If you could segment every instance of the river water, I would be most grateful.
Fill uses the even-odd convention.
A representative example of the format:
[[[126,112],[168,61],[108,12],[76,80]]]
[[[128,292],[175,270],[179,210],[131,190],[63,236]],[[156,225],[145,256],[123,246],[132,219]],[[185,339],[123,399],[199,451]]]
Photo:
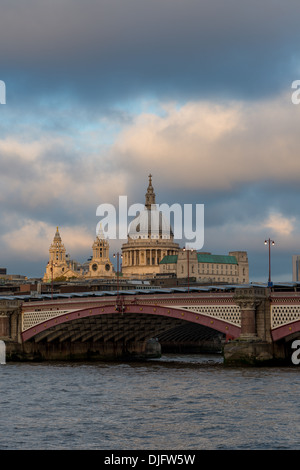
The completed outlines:
[[[29,449],[154,450],[287,449],[300,449],[300,368],[224,368],[222,357],[215,355],[165,355],[160,359],[138,363],[10,363],[0,366],[0,414],[0,449],[18,450]]]

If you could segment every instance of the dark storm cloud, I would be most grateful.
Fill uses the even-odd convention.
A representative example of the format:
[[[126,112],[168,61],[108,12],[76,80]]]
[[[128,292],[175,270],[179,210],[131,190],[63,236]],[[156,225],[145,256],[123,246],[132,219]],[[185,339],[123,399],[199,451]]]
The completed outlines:
[[[291,105],[290,94],[291,81],[300,78],[300,55],[299,0],[96,0],[2,0],[0,7],[0,79],[6,82],[7,104],[1,108],[0,145],[1,172],[0,217],[1,260],[11,271],[30,273],[30,263],[42,263],[39,270],[34,267],[32,272],[42,274],[56,225],[63,225],[64,239],[72,254],[90,253],[91,244],[87,236],[93,238],[97,219],[94,211],[101,202],[115,203],[119,194],[128,194],[128,204],[144,201],[148,173],[153,173],[158,203],[205,203],[205,250],[223,254],[236,249],[246,249],[249,254],[251,278],[255,279],[265,270],[267,258],[263,241],[267,236],[275,236],[278,256],[273,263],[278,275],[290,272],[291,255],[298,252],[299,174],[299,107]],[[153,100],[155,109],[141,110],[139,98]],[[175,102],[174,109],[161,112],[157,103],[164,104],[170,99]]]
[[[299,60],[298,48],[300,33],[298,21],[300,10],[300,3],[295,0],[280,1],[274,0],[257,1],[223,0],[104,0],[88,0],[84,2],[67,0],[47,2],[39,0],[17,1],[3,0],[1,4],[0,35],[1,79],[6,80],[11,99],[20,99],[21,92],[25,101],[27,97],[41,93],[49,96],[61,93],[62,99],[85,97],[97,102],[135,97],[142,93],[151,93],[157,96],[192,98],[213,95],[233,95],[243,97],[255,97],[278,91],[281,87],[289,87],[292,80],[296,79]]]

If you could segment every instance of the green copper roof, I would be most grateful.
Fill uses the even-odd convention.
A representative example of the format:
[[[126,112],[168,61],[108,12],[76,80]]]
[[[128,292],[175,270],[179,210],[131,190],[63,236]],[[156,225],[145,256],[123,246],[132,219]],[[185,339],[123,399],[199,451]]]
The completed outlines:
[[[237,265],[238,264],[237,260],[235,256],[223,255],[216,255],[197,253],[198,262],[203,263],[227,264],[233,264]],[[166,255],[160,262],[160,264],[176,264],[177,262],[177,255]]]
[[[177,263],[177,255],[166,255],[168,256],[164,256],[164,257],[160,262],[160,264],[167,264],[172,263],[170,264]]]
[[[198,261],[199,262],[204,263],[208,263],[227,264],[238,264],[237,260],[235,256],[223,255],[212,255],[197,253]]]

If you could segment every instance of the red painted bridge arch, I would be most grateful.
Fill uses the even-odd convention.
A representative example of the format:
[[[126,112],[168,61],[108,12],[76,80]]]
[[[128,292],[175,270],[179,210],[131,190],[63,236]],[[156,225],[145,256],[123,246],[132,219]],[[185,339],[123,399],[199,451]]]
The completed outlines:
[[[297,333],[300,333],[300,320],[295,320],[297,321],[291,322],[289,323],[273,329],[272,332],[272,337],[273,341],[277,341],[284,338],[285,338],[287,341],[289,336],[293,336]]]
[[[22,341],[25,342],[36,337],[43,335],[43,338],[47,338],[47,333],[56,332],[56,338],[59,337],[59,331],[63,336],[64,327],[73,323],[84,322],[88,318],[100,317],[109,315],[114,317],[118,316],[120,320],[125,319],[127,314],[135,314],[136,318],[140,315],[151,315],[154,317],[162,317],[189,322],[205,326],[225,334],[226,336],[234,339],[240,335],[240,327],[215,317],[189,311],[185,309],[175,308],[163,306],[144,304],[132,304],[124,306],[124,309],[121,313],[115,305],[111,303],[106,305],[94,306],[69,312],[52,318],[46,321],[39,323],[32,327],[22,332]]]

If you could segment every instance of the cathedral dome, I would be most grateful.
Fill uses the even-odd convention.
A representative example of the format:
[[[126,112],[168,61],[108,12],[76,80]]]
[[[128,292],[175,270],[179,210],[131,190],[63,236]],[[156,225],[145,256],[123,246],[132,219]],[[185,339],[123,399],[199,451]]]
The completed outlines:
[[[140,238],[145,239],[169,239],[173,237],[172,229],[169,223],[164,215],[159,211],[155,207],[150,210],[146,209],[140,212],[140,214],[130,223],[129,228],[128,236],[132,239],[136,239]]]
[[[160,272],[160,262],[165,256],[178,254],[179,245],[174,242],[174,235],[168,219],[158,208],[155,202],[155,195],[152,183],[152,176],[149,174],[149,184],[147,189],[145,205],[137,216],[132,221],[129,226],[127,243],[122,244],[122,274],[126,277],[144,278],[153,277]]]
[[[132,239],[168,239],[173,238],[173,234],[171,226],[162,212],[158,211],[155,202],[155,195],[152,184],[152,176],[149,174],[149,183],[146,195],[145,209],[139,213],[139,215],[130,223],[129,227],[128,236]]]

